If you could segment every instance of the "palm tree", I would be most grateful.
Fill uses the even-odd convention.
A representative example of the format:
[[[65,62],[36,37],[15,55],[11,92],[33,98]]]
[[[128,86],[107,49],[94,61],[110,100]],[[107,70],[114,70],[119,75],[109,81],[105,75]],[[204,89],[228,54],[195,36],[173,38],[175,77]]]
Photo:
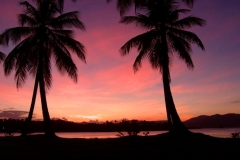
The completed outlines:
[[[33,114],[33,112],[35,104],[37,92],[38,84],[36,80],[34,87],[32,99],[29,113],[27,118],[26,119],[25,124],[23,126],[22,132],[21,136],[26,136],[27,134],[27,127],[28,129],[29,124],[31,121]],[[57,7],[60,9],[58,10],[60,14],[63,12],[64,2],[64,0],[57,0],[53,1],[51,0],[49,2],[54,4],[52,5],[58,5]],[[38,3],[41,3],[42,0],[31,0],[36,2]],[[76,0],[71,0],[74,2],[76,2]]]
[[[126,12],[130,10],[130,9],[133,5],[135,6],[135,10],[137,10],[141,8],[143,6],[150,1],[153,1],[151,0],[116,0],[117,5],[116,3],[117,10],[121,13],[120,14],[122,17]],[[195,0],[181,0],[182,2],[190,7],[192,7]],[[106,0],[107,2],[108,3],[112,1],[113,0]]]
[[[42,107],[42,110],[45,127],[45,134],[48,136],[55,136],[51,126],[46,97],[46,90],[50,88],[52,83],[51,66],[51,57],[54,57],[55,63],[57,68],[61,74],[67,73],[74,82],[77,82],[77,68],[71,57],[70,50],[78,56],[78,58],[85,62],[85,50],[83,45],[79,42],[73,39],[74,31],[65,28],[75,27],[85,31],[85,26],[78,18],[78,12],[76,11],[60,14],[60,9],[55,0],[36,0],[36,8],[27,1],[20,2],[20,5],[24,7],[23,14],[18,14],[18,19],[20,27],[11,28],[4,31],[0,36],[0,44],[7,45],[10,40],[14,43],[18,43],[14,49],[9,53],[4,63],[4,67],[5,75],[8,76],[15,68],[15,77],[17,88],[21,87],[25,82],[28,75],[35,76],[35,81],[32,104],[34,106],[37,90],[39,84]],[[33,110],[33,106],[30,110]]]
[[[157,69],[161,72],[162,76],[164,91],[166,108],[168,123],[170,132],[186,133],[188,131],[184,126],[180,119],[176,110],[171,91],[170,86],[171,79],[170,72],[170,68],[172,61],[173,53],[176,53],[180,59],[184,61],[190,69],[194,68],[190,53],[192,52],[191,43],[195,43],[204,51],[204,46],[200,39],[192,32],[184,30],[196,25],[201,26],[205,25],[205,20],[193,16],[189,16],[181,19],[179,19],[179,13],[187,13],[191,10],[185,9],[179,9],[179,5],[173,0],[153,0],[147,3],[144,8],[143,8],[145,12],[141,13],[137,13],[136,16],[125,16],[121,18],[120,23],[129,24],[134,24],[138,27],[142,28],[146,30],[144,33],[132,38],[123,45],[120,50],[121,55],[124,56],[129,53],[131,48],[136,47],[139,53],[133,65],[133,68],[135,72],[141,68],[143,59],[146,58],[148,59],[153,69]]]
[[[27,130],[27,129],[32,118],[35,104],[37,93],[38,84],[36,80],[34,87],[32,99],[29,113],[27,118],[26,119],[25,124],[23,126],[22,132],[21,136],[26,136],[28,131]],[[52,5],[58,5],[57,7],[60,9],[58,10],[60,14],[63,12],[64,2],[64,0],[57,0],[53,1],[51,0],[49,2],[54,4]],[[38,3],[41,3],[42,0],[31,0],[36,2]],[[71,0],[74,2],[76,2],[76,0]]]

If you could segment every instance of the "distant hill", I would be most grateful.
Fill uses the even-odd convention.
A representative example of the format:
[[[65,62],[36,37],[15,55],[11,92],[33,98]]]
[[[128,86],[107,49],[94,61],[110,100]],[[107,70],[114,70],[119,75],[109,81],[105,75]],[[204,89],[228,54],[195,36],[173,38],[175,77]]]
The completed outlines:
[[[231,113],[223,115],[217,114],[209,116],[203,115],[196,117],[190,119],[184,122],[183,122],[187,128],[227,128],[236,127],[240,127],[240,114],[236,114]]]

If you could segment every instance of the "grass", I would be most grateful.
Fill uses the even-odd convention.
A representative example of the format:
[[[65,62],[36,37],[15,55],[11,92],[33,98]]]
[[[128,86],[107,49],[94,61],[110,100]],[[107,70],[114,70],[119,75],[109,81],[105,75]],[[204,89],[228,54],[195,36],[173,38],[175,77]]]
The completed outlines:
[[[87,139],[73,138],[71,139],[55,137],[57,138],[47,138],[42,135],[38,135],[25,137],[0,137],[0,158],[4,160],[7,159],[67,159],[111,159],[118,160],[131,159],[135,160],[140,159],[173,159],[177,158],[186,160],[187,159],[238,159],[240,150],[240,139],[226,138],[215,138],[201,134],[193,133],[187,136],[173,135],[168,133],[155,136],[145,136],[129,137],[102,139]]]

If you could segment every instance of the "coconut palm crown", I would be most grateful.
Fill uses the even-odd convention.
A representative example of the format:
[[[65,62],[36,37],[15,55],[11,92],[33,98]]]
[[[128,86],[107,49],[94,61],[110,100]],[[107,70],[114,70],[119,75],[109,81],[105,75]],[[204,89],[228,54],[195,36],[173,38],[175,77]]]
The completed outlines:
[[[125,15],[126,12],[130,10],[132,6],[134,6],[136,11],[140,9],[141,9],[141,7],[145,5],[151,1],[153,0],[116,0],[116,5],[117,9],[119,12],[121,16]],[[196,1],[194,0],[177,0],[181,2],[182,2],[187,5],[187,6],[192,7],[194,2]],[[106,0],[107,4],[108,3],[112,1],[114,0]],[[160,1],[162,0],[158,0]]]
[[[171,80],[170,71],[170,67],[173,61],[173,54],[177,54],[178,57],[186,63],[187,67],[191,69],[194,68],[194,65],[190,54],[192,50],[191,44],[195,44],[203,50],[204,50],[204,46],[198,36],[192,32],[185,30],[191,27],[196,26],[205,26],[205,20],[197,17],[192,16],[188,16],[179,20],[179,16],[181,13],[186,14],[191,10],[185,9],[179,9],[179,2],[172,0],[150,0],[146,5],[141,8],[142,13],[136,13],[136,16],[125,16],[121,18],[120,23],[127,24],[133,24],[140,28],[144,29],[145,32],[132,38],[123,45],[120,50],[121,55],[124,56],[128,54],[132,48],[137,48],[139,53],[134,62],[133,67],[135,72],[141,68],[143,59],[148,59],[153,69],[159,70],[162,75],[164,90],[166,108],[169,127],[169,131],[184,132],[188,132],[181,121],[176,110],[171,92],[170,85]]]
[[[22,87],[25,82],[28,75],[31,75],[35,77],[35,83],[34,90],[37,90],[37,86],[39,85],[42,106],[43,116],[45,124],[45,135],[55,135],[51,128],[46,98],[46,90],[50,88],[52,84],[51,63],[51,59],[53,58],[57,68],[61,74],[67,74],[75,82],[77,82],[78,75],[77,74],[77,68],[71,57],[71,53],[76,54],[78,58],[84,62],[86,62],[85,55],[85,50],[84,45],[74,39],[74,32],[67,28],[78,28],[85,31],[85,26],[78,18],[78,12],[76,11],[60,14],[60,9],[57,0],[36,0],[36,7],[32,5],[27,1],[22,1],[19,3],[23,8],[23,13],[18,15],[18,21],[20,26],[18,27],[7,29],[0,35],[0,44],[4,45],[8,45],[9,41],[17,45],[7,56],[4,62],[4,70],[6,77],[15,69],[15,79],[17,88]]]

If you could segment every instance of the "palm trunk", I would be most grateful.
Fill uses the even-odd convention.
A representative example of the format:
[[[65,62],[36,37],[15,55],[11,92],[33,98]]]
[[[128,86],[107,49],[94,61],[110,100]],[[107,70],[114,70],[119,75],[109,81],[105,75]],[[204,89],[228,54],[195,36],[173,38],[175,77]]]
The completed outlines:
[[[170,82],[169,61],[170,58],[168,52],[168,47],[166,33],[165,20],[163,19],[161,27],[162,31],[161,38],[161,43],[162,47],[161,51],[163,56],[163,62],[159,62],[162,63],[162,74],[163,84],[164,90],[165,102],[167,113],[168,122],[169,128],[169,132],[173,132],[184,133],[189,132],[189,131],[183,124],[176,110],[172,95],[170,87]]]
[[[182,133],[189,132],[189,131],[184,125],[180,119],[180,118],[175,107],[175,106],[172,95],[170,87],[170,81],[169,83],[168,73],[167,69],[163,69],[163,83],[165,99],[166,108],[168,112],[167,114],[168,116],[168,121],[170,121],[169,131],[172,132]]]
[[[45,38],[40,38],[43,40],[40,40],[39,64],[39,80],[40,94],[42,107],[42,111],[43,117],[45,128],[45,135],[48,137],[54,137],[55,135],[54,131],[53,130],[51,125],[51,121],[50,116],[48,110],[47,102],[45,89],[44,74],[44,56],[43,56],[45,48],[44,50],[44,48],[43,39]]]
[[[55,135],[54,131],[52,129],[50,117],[48,110],[47,104],[46,95],[44,84],[43,76],[41,74],[40,76],[39,83],[40,89],[40,93],[41,99],[42,109],[43,117],[45,128],[45,135],[49,137],[54,137]]]
[[[166,108],[167,118],[169,131],[171,132],[173,130],[172,127],[172,120],[171,119],[169,107],[167,107]],[[165,105],[167,106],[166,101],[166,95],[165,98]],[[164,92],[165,94],[165,91]]]
[[[34,108],[37,94],[38,84],[38,71],[35,78],[35,81],[34,88],[33,92],[31,104],[29,113],[27,118],[24,124],[23,129],[21,135],[22,136],[27,136],[28,130],[29,125],[32,119]]]

